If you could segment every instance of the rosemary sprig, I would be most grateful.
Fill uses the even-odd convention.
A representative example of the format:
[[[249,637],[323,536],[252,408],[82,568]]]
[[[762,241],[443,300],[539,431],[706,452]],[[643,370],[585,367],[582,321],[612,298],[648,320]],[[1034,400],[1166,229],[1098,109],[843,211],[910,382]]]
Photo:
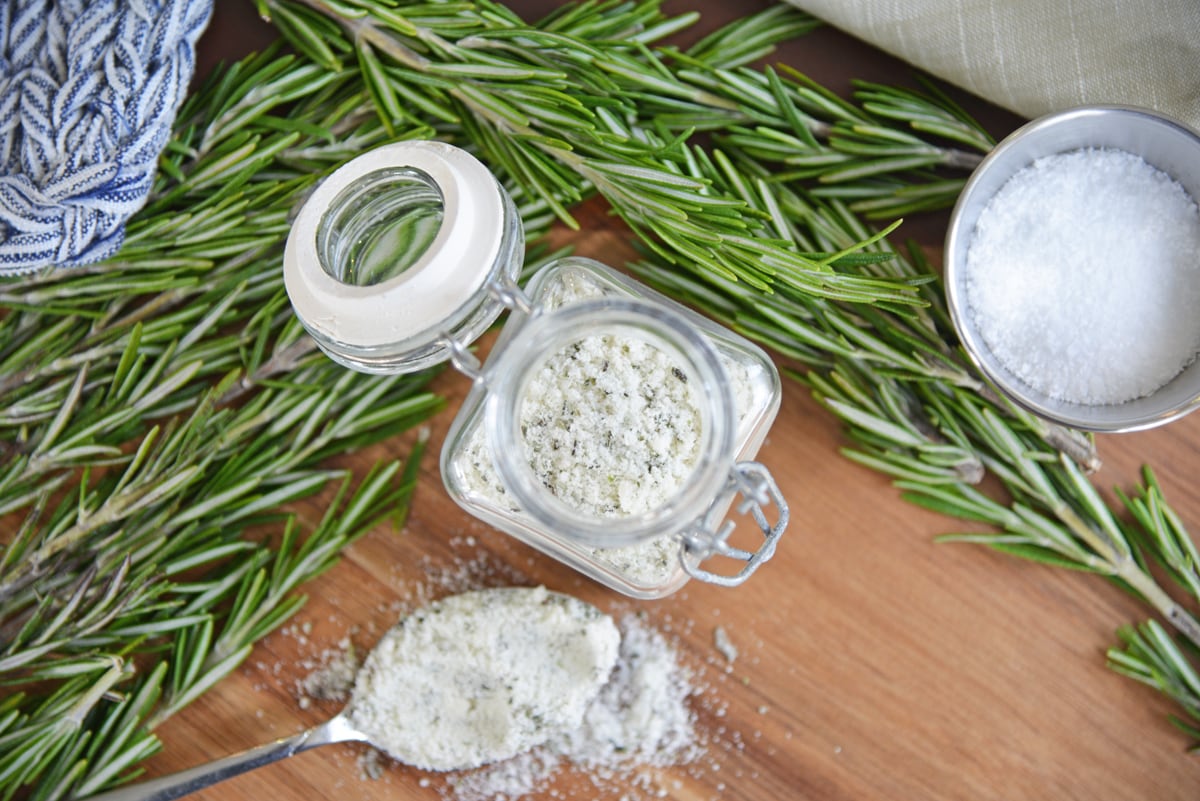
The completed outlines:
[[[750,156],[742,166],[754,173],[768,172],[773,182],[806,187],[813,197],[846,200],[851,210],[871,218],[890,218],[952,205],[969,174],[995,142],[979,125],[933,85],[926,83],[926,92],[859,82],[852,102],[838,97],[787,65],[760,71],[745,67],[734,69],[717,66],[693,53],[677,53],[673,59],[683,65],[679,77],[723,102],[709,105],[699,101],[684,109],[678,102],[659,110],[658,122],[676,129],[685,126],[713,130],[716,143],[730,154]],[[725,101],[739,104],[736,109],[726,108]]]
[[[0,679],[9,689],[0,706],[0,797],[58,798],[94,792],[136,772],[136,764],[158,748],[152,728],[240,665],[254,643],[300,607],[297,586],[328,568],[342,548],[382,520],[403,515],[414,481],[419,442],[406,466],[394,461],[360,477],[322,466],[325,458],[412,427],[443,403],[424,389],[425,377],[378,379],[345,372],[318,355],[287,307],[278,265],[290,208],[315,179],[359,147],[386,141],[360,83],[274,51],[242,62],[215,76],[184,108],[151,202],[130,227],[126,245],[114,260],[75,271],[53,272],[0,284],[0,451],[0,515],[13,526],[0,559]],[[280,510],[331,485],[340,487],[322,520],[304,523]],[[283,532],[278,546],[250,535],[266,526]],[[357,117],[353,133],[339,137],[336,128]]]
[[[661,40],[695,18],[662,16],[656,2],[568,4],[533,27],[492,2],[377,3],[370,0],[255,0],[301,53],[253,57],[217,74],[183,110],[151,202],[131,227],[123,253],[103,265],[0,283],[0,515],[15,531],[0,560],[0,679],[13,689],[0,703],[0,795],[51,799],[90,792],[127,777],[157,745],[151,728],[232,669],[252,642],[296,609],[295,589],[380,516],[403,510],[420,444],[404,467],[384,465],[347,490],[348,476],[321,467],[322,458],[410,427],[438,405],[417,382],[350,377],[317,356],[292,319],[279,284],[278,257],[289,211],[318,176],[356,153],[395,137],[436,136],[475,148],[503,175],[533,232],[593,192],[601,192],[667,266],[643,266],[646,276],[808,366],[806,379],[852,430],[855,458],[899,478],[916,498],[1002,527],[987,543],[1019,554],[1096,570],[1153,596],[1137,577],[1154,557],[1194,592],[1191,540],[1159,497],[1143,492],[1130,501],[1139,528],[1113,522],[1075,464],[1095,466],[1091,441],[1023,415],[989,392],[954,348],[933,271],[920,258],[903,258],[854,216],[946,203],[975,154],[987,150],[987,135],[929,86],[921,93],[863,84],[853,103],[839,99],[794,72],[746,67],[776,40],[813,24],[796,13],[770,9],[681,53]],[[1109,660],[1189,703],[1196,687],[1164,639],[1145,635]],[[306,538],[279,505],[339,481],[343,492]],[[986,469],[1010,486],[1012,504],[976,499],[974,484]],[[283,541],[275,551],[244,535],[262,522],[283,527]],[[718,147],[696,147],[691,134],[703,127]],[[1190,614],[1183,607],[1171,621],[1187,631]]]
[[[1113,516],[1075,463],[1092,471],[1099,463],[1090,437],[1034,419],[995,394],[955,349],[935,272],[925,263],[910,265],[867,232],[853,214],[885,215],[946,205],[954,199],[963,180],[941,172],[970,170],[993,144],[988,134],[932,84],[923,92],[859,83],[855,104],[838,98],[792,70],[754,70],[741,59],[771,42],[760,16],[735,26],[755,46],[726,58],[710,39],[689,52],[652,48],[646,38],[600,51],[594,38],[572,37],[573,14],[557,16],[559,39],[543,40],[505,14],[477,15],[480,3],[429,23],[409,11],[387,39],[394,70],[367,75],[377,97],[400,85],[431,87],[448,121],[457,122],[512,179],[554,204],[555,191],[574,202],[567,169],[601,192],[657,257],[694,275],[692,300],[712,301],[714,288],[734,301],[734,324],[810,364],[806,378],[821,401],[848,422],[857,446],[848,455],[896,477],[910,499],[953,515],[991,523],[1000,533],[969,537],[1016,555],[1096,571],[1130,587],[1191,640],[1200,644],[1200,624],[1158,584],[1135,553]],[[814,254],[817,266],[854,264],[858,276],[918,291],[926,309],[877,292],[873,297],[800,280],[780,254]],[[323,0],[304,0],[355,36],[342,47],[384,44],[367,8],[349,20]],[[579,103],[561,102],[550,112],[510,82],[516,75],[545,91],[565,93],[567,76]],[[1013,500],[1003,505],[973,488],[987,469],[998,476]],[[693,130],[712,130],[717,149],[686,146]],[[720,299],[710,311],[731,314],[730,304]],[[635,31],[648,17],[612,28]],[[662,280],[678,292],[689,279]],[[641,160],[614,162],[613,153]],[[447,73],[461,83],[437,83]],[[869,259],[870,248],[889,258]],[[563,52],[588,55],[571,61]]]
[[[968,174],[994,145],[992,138],[964,110],[933,84],[923,80],[924,92],[858,81],[852,100],[843,99],[786,65],[760,70],[746,65],[766,53],[773,44],[811,27],[815,20],[782,5],[737,21],[685,51],[665,47],[653,81],[637,81],[638,69],[625,70],[643,115],[660,127],[677,133],[698,130],[711,131],[717,144],[730,153],[748,151],[754,172],[769,165],[772,182],[807,182],[813,196],[846,200],[854,211],[876,218],[889,218],[952,204]],[[664,92],[663,72],[676,79]]]
[[[328,0],[261,0],[259,9],[283,22],[281,32],[316,59],[329,56],[316,43],[335,54],[354,54],[386,125],[404,119],[406,103],[449,125],[461,125],[470,140],[486,154],[490,165],[547,203],[566,224],[577,226],[566,207],[596,190],[637,234],[669,262],[743,281],[764,290],[785,285],[807,294],[873,303],[910,304],[917,296],[909,284],[842,268],[845,263],[800,251],[790,242],[773,237],[759,216],[749,212],[741,201],[687,172],[687,133],[665,137],[653,121],[634,126],[646,96],[679,97],[733,109],[737,104],[679,81],[650,44],[694,21],[694,14],[671,18],[661,15],[658,0],[633,3],[590,2],[552,16],[538,26],[528,25],[492,2],[384,6],[369,2],[350,7]],[[329,20],[335,21],[342,33],[330,39]],[[754,52],[770,42],[759,34]]]
[[[767,297],[746,286],[712,277],[705,281],[645,262],[633,266],[642,276],[674,296],[694,303],[750,336],[805,365],[795,376],[809,385],[819,401],[846,423],[853,446],[844,451],[848,457],[894,478],[908,500],[947,515],[991,527],[989,531],[947,536],[941,540],[979,543],[1015,556],[1103,575],[1143,599],[1188,642],[1193,654],[1200,641],[1200,624],[1193,609],[1200,587],[1194,542],[1175,513],[1170,509],[1149,469],[1145,490],[1123,500],[1134,522],[1128,523],[1106,505],[1084,472],[1099,466],[1093,442],[1079,433],[1049,425],[1006,402],[981,381],[965,356],[949,344],[954,341],[935,272],[916,249],[871,266],[910,278],[923,276],[927,308],[900,314],[880,308],[795,296],[783,290]],[[803,198],[767,181],[749,182],[744,174],[742,196],[776,218],[776,230],[792,232],[808,248],[834,248],[861,235],[865,229],[842,204]],[[1194,714],[1187,692],[1193,664],[1166,636],[1135,639],[1122,629],[1128,649],[1109,653],[1113,666],[1158,687]],[[1154,559],[1191,598],[1191,606],[1177,600],[1148,567]],[[999,479],[1005,500],[996,500],[977,486],[987,472]],[[878,241],[866,250],[889,250],[888,242]]]
[[[1171,721],[1196,743],[1200,743],[1200,677],[1194,663],[1195,651],[1190,652],[1191,659],[1163,627],[1155,621],[1151,620],[1136,626],[1122,627],[1118,632],[1124,648],[1113,648],[1108,651],[1108,665],[1119,673],[1160,691],[1176,703],[1185,717],[1174,717]],[[1193,753],[1200,752],[1200,744],[1191,747]]]

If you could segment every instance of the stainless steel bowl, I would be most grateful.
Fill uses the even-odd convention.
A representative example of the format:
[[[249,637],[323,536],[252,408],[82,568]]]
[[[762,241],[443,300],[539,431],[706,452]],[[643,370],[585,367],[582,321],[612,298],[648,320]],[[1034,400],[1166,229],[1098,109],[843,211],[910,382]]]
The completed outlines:
[[[944,270],[948,306],[957,332],[968,355],[1001,392],[1032,413],[1075,428],[1109,432],[1141,430],[1172,421],[1200,406],[1200,359],[1194,360],[1174,379],[1150,395],[1119,404],[1091,405],[1067,402],[1046,395],[1018,379],[990,351],[977,330],[966,305],[964,266],[977,220],[993,195],[1015,174],[1038,158],[1085,148],[1115,148],[1134,154],[1177,180],[1194,200],[1200,201],[1200,135],[1181,124],[1150,111],[1130,107],[1096,106],[1082,107],[1040,118],[1023,126],[1001,142],[975,170],[952,211],[945,247]]]

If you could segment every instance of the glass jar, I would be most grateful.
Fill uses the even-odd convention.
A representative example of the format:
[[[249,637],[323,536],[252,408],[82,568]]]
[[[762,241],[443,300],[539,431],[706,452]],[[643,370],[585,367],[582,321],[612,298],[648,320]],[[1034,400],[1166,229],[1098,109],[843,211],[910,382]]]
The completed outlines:
[[[778,373],[768,356],[754,344],[599,262],[570,256],[541,267],[523,290],[517,283],[523,256],[523,234],[513,202],[484,165],[463,150],[438,142],[400,142],[369,151],[338,169],[313,191],[295,220],[284,258],[285,284],[298,318],[329,357],[352,369],[377,373],[411,372],[448,360],[475,382],[451,426],[440,459],[446,490],[466,511],[613,588],[638,598],[662,597],[678,589],[691,577],[728,586],[739,584],[771,556],[788,522],[788,508],[768,470],[752,460],[777,412],[781,395]],[[485,364],[479,362],[468,347],[506,309],[511,312]],[[726,518],[737,498],[736,513],[751,518],[754,543],[745,548],[730,543],[736,520]],[[716,571],[701,564],[713,557],[732,569]]]

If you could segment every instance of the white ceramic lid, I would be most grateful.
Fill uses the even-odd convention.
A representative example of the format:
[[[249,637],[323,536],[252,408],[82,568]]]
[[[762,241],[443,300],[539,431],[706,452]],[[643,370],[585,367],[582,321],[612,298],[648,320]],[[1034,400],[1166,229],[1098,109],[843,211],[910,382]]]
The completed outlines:
[[[504,202],[499,185],[489,170],[468,152],[442,142],[409,141],[385,145],[352,159],[325,179],[307,199],[294,222],[284,253],[284,280],[291,303],[304,324],[317,338],[366,349],[406,342],[416,349],[442,338],[442,324],[483,289],[501,246],[504,224]],[[320,222],[339,194],[354,182],[379,171],[408,167],[428,176],[442,195],[443,217],[437,236],[416,262],[401,273],[380,283],[361,287],[341,282],[322,266],[316,241]]]

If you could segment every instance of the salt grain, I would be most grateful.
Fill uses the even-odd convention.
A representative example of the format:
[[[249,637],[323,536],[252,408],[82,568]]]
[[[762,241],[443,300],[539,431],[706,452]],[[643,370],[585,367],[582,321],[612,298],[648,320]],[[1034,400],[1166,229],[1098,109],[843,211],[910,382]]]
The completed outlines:
[[[324,652],[316,665],[307,665],[315,668],[297,683],[297,687],[302,708],[307,708],[312,699],[344,702],[349,698],[359,667],[359,660],[350,641],[346,639],[335,649],[329,649]]]
[[[1200,210],[1181,185],[1137,156],[1115,149],[1086,149],[1042,158],[1015,174],[992,198],[977,221],[966,259],[964,285],[968,309],[987,347],[1008,370],[1035,390],[1062,401],[1091,405],[1117,404],[1150,394],[1168,382],[1196,357],[1200,343]]]
[[[721,626],[716,626],[713,631],[714,645],[716,649],[720,652],[727,662],[731,664],[737,659],[739,652],[737,648],[733,643],[725,629]]]
[[[372,749],[367,749],[359,754],[356,763],[358,767],[360,776],[364,779],[372,781],[377,781],[383,777],[385,770],[384,758],[379,751]]]

